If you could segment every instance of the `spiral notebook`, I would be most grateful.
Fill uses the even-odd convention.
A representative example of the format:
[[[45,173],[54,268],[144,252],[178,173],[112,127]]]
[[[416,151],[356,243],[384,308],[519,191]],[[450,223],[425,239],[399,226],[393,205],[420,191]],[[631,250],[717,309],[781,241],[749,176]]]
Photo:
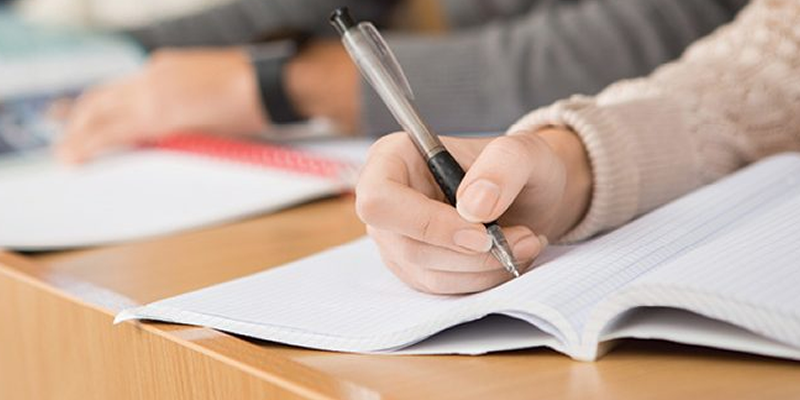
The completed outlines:
[[[366,353],[411,354],[477,354],[545,345],[579,360],[593,360],[601,356],[611,341],[624,338],[659,339],[800,360],[800,158],[800,154],[773,157],[675,201],[615,231],[574,247],[553,247],[540,258],[539,265],[521,277],[486,292],[463,296],[438,296],[423,294],[406,287],[383,266],[375,244],[365,239],[278,268],[124,311],[117,316],[117,320],[146,319],[206,326],[250,337],[317,349]]]
[[[45,155],[16,157],[0,161],[0,247],[24,250],[39,250],[87,246],[142,239],[217,224],[251,215],[270,212],[347,190],[352,185],[353,163],[283,146],[198,135],[179,135],[160,141],[147,144],[134,151],[107,157],[80,167],[63,166]]]

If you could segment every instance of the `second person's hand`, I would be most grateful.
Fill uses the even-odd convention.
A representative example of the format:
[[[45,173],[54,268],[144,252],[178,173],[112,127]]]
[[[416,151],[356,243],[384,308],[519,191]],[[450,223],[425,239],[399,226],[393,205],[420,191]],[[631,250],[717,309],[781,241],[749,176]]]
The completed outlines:
[[[172,133],[189,131],[226,134],[239,134],[256,133],[266,128],[268,119],[261,108],[255,75],[246,52],[238,48],[224,49],[169,50],[155,53],[141,71],[132,76],[91,89],[79,97],[66,112],[60,112],[65,118],[65,130],[63,138],[57,146],[57,154],[63,161],[75,163],[86,161],[106,150],[123,147]]]
[[[258,133],[270,126],[269,111],[264,109],[260,96],[256,74],[247,51],[241,48],[219,49],[165,50],[156,52],[140,72],[127,78],[89,90],[67,109],[55,110],[66,120],[66,131],[57,148],[59,158],[67,162],[81,162],[93,158],[103,151],[127,146],[173,133],[194,132],[234,135]],[[322,40],[310,43],[286,64],[284,71],[284,84],[289,100],[302,117],[324,117],[333,122],[342,133],[358,132],[359,99],[359,81],[357,71],[339,42]]]

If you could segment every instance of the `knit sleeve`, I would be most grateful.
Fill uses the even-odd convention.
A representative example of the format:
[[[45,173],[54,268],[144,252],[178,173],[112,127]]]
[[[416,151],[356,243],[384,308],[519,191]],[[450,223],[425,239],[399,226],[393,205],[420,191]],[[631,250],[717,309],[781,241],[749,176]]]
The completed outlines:
[[[800,150],[800,2],[793,0],[755,0],[731,23],[690,47],[679,60],[661,67],[648,77],[615,83],[594,97],[577,96],[529,113],[509,129],[509,133],[534,130],[546,126],[566,126],[575,131],[583,140],[593,168],[594,184],[591,204],[585,218],[561,240],[566,241],[580,240],[620,225],[643,213],[766,156],[784,151]]]
[[[449,18],[457,18],[459,24],[482,24],[437,37],[388,35],[387,40],[407,74],[418,105],[426,120],[437,133],[478,132],[500,132],[528,110],[543,106],[573,93],[595,94],[607,85],[620,79],[641,76],[652,72],[654,68],[678,57],[687,46],[733,18],[745,0],[710,0],[696,1],[674,0],[589,0],[542,2],[542,6],[525,9],[519,6],[501,10],[500,4],[516,3],[505,0],[450,0],[447,7]],[[383,134],[400,128],[368,85],[362,87],[361,106],[361,129],[368,134]],[[484,21],[476,17],[480,14],[497,15],[494,21]],[[511,18],[515,10],[520,13]]]

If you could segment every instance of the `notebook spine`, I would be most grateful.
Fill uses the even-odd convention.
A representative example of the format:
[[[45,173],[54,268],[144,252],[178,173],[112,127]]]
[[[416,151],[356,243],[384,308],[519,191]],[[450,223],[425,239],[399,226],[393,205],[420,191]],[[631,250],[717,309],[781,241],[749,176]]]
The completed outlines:
[[[354,175],[356,168],[353,164],[316,155],[311,153],[273,144],[258,143],[199,134],[179,134],[146,143],[143,147],[200,155],[213,158],[308,175],[337,180],[352,185]]]

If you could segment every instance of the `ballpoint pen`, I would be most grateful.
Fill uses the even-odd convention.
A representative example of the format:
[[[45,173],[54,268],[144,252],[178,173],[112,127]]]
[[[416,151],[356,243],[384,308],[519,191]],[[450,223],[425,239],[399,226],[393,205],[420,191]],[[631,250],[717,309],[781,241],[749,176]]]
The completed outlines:
[[[334,11],[330,18],[330,22],[342,36],[342,41],[346,49],[363,75],[374,88],[395,118],[408,134],[426,162],[438,185],[451,205],[455,205],[457,189],[466,173],[421,118],[413,102],[413,93],[399,64],[375,27],[369,22],[356,23],[344,6]],[[519,274],[510,246],[496,221],[484,224],[492,242],[491,253],[503,266],[507,271],[518,278]]]

